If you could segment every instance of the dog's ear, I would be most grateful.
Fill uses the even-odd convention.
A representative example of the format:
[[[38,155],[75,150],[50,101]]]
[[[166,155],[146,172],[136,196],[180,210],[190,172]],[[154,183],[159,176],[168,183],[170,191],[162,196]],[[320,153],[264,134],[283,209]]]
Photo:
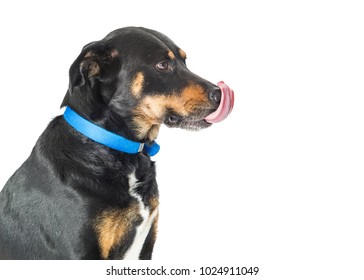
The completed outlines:
[[[69,88],[64,101],[61,106],[69,105],[70,98],[74,95],[83,94],[81,95],[102,94],[100,91],[100,85],[111,83],[116,76],[117,72],[120,68],[120,60],[118,51],[105,45],[100,42],[93,42],[84,47],[81,53],[71,66],[69,72]],[[95,96],[90,96],[87,98],[98,98]]]
[[[120,61],[118,51],[115,49],[108,48],[98,42],[94,42],[89,44],[84,47],[80,55],[72,65],[69,72],[70,82],[73,87],[81,86],[88,82],[93,83],[97,80],[98,81],[104,81],[108,79],[110,75],[117,70]]]

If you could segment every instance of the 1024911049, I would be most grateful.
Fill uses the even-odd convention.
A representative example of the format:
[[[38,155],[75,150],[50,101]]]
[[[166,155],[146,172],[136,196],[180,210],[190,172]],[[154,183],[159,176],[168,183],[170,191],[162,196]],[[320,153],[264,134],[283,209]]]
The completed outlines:
[[[259,267],[252,267],[254,266],[248,267],[214,267],[216,266],[211,267],[205,266],[207,267],[200,267],[200,275],[204,276],[211,275],[237,275],[237,276],[241,275],[245,276],[246,275],[257,275],[259,272]]]

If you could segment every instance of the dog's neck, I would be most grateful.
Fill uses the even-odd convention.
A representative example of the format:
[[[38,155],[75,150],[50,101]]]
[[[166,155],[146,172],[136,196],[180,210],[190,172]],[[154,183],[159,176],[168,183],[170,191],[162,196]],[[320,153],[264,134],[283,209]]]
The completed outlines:
[[[128,139],[122,136],[109,131],[102,127],[92,122],[81,116],[74,111],[69,107],[67,107],[64,113],[64,118],[69,125],[82,134],[92,140],[98,143],[115,150],[126,153],[132,154],[136,154],[140,152],[144,151],[151,156],[154,156],[159,150],[159,145],[153,141],[152,143],[136,142]]]

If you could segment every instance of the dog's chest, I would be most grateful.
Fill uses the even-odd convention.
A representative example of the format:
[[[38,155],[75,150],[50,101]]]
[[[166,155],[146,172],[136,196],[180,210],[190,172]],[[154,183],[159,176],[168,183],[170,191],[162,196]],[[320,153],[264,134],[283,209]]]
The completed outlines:
[[[123,259],[138,259],[143,246],[149,232],[152,226],[156,216],[158,212],[158,208],[154,209],[145,205],[140,194],[137,191],[139,184],[134,172],[128,175],[129,188],[129,192],[132,197],[136,199],[138,204],[139,214],[142,219],[141,224],[137,226],[135,236],[133,241],[129,248],[126,252]]]

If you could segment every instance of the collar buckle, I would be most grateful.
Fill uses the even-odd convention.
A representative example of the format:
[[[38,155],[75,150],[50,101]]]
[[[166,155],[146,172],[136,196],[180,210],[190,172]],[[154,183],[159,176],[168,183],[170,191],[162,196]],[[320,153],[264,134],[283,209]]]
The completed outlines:
[[[140,143],[138,150],[138,153],[142,152],[144,148],[145,143],[144,145],[144,143]]]

